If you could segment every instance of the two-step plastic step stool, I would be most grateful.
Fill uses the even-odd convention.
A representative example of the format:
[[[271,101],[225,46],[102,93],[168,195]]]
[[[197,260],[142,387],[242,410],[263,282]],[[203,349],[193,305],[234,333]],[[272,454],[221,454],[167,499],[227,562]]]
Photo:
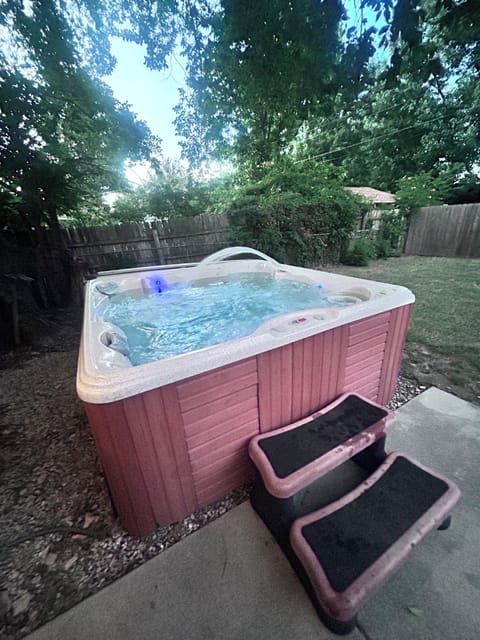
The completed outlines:
[[[249,453],[256,469],[256,477],[251,499],[254,508],[269,528],[287,556],[304,585],[324,623],[335,633],[346,634],[354,628],[359,609],[404,562],[421,539],[435,528],[448,528],[450,521],[450,514],[460,495],[460,491],[452,482],[401,453],[385,454],[385,438],[396,421],[392,412],[356,394],[345,394],[316,414],[285,427],[257,436],[250,442]],[[327,500],[322,489],[328,474],[350,459],[356,462],[357,482],[353,489]]]

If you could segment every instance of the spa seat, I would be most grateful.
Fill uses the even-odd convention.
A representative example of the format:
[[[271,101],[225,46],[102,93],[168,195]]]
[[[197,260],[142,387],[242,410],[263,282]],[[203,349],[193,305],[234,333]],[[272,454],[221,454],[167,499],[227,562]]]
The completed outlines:
[[[460,496],[459,490],[453,483],[401,453],[384,454],[385,436],[393,425],[394,417],[391,412],[355,394],[345,394],[320,412],[294,424],[253,438],[248,449],[256,471],[255,482],[251,498],[252,505],[268,527],[285,553],[304,586],[322,620],[334,632],[341,635],[348,633],[355,627],[357,611],[403,563],[421,539],[435,528],[447,528],[450,523],[450,513]],[[328,477],[337,475],[333,488],[329,486]],[[342,487],[342,482],[349,475],[350,488]]]

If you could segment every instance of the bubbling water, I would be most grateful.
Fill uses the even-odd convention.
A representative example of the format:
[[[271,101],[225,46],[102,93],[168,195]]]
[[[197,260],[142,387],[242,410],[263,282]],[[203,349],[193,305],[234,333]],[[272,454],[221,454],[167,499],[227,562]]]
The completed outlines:
[[[103,316],[105,320],[121,328],[127,337],[130,361],[135,365],[156,361],[250,335],[264,322],[276,316],[291,312],[317,308],[348,306],[361,301],[353,296],[329,296],[318,286],[290,280],[276,280],[272,276],[263,274],[243,274],[238,277],[202,285],[184,286],[174,286],[166,291],[141,296],[128,293],[114,295],[110,299]]]

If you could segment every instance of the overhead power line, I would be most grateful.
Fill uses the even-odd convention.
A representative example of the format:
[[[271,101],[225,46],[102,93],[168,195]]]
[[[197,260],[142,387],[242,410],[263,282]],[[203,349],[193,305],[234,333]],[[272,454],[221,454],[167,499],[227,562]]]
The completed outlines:
[[[400,105],[398,104],[386,107],[377,111],[373,114],[374,113],[367,114],[363,117],[370,118],[374,117],[376,118],[392,112],[394,111],[398,113],[406,104],[405,103]],[[316,134],[311,136],[311,140],[321,136],[323,134],[320,132]],[[347,114],[349,115],[345,114],[346,119],[347,118],[351,117],[351,113]],[[411,113],[406,115],[412,115]]]
[[[402,132],[416,128],[445,118],[449,114],[444,114],[444,115],[417,123],[417,124],[401,128],[384,134],[380,134],[375,136],[371,136],[367,139],[362,140],[359,142],[318,154],[317,155],[295,161],[294,164],[297,164],[318,159],[355,147],[360,146],[370,141],[392,136]]]

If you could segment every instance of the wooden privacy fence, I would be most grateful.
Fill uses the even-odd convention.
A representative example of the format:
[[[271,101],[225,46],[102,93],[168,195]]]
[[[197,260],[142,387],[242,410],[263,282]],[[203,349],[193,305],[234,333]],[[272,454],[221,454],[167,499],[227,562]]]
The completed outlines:
[[[411,218],[404,252],[408,255],[415,255],[480,258],[480,203],[473,204],[432,206],[420,208]]]
[[[66,242],[76,261],[87,263],[92,271],[138,266],[197,261],[218,250],[228,246],[229,235],[228,220],[224,215],[201,215],[191,218],[178,218],[148,223],[141,222],[107,226],[71,228],[65,230]]]

